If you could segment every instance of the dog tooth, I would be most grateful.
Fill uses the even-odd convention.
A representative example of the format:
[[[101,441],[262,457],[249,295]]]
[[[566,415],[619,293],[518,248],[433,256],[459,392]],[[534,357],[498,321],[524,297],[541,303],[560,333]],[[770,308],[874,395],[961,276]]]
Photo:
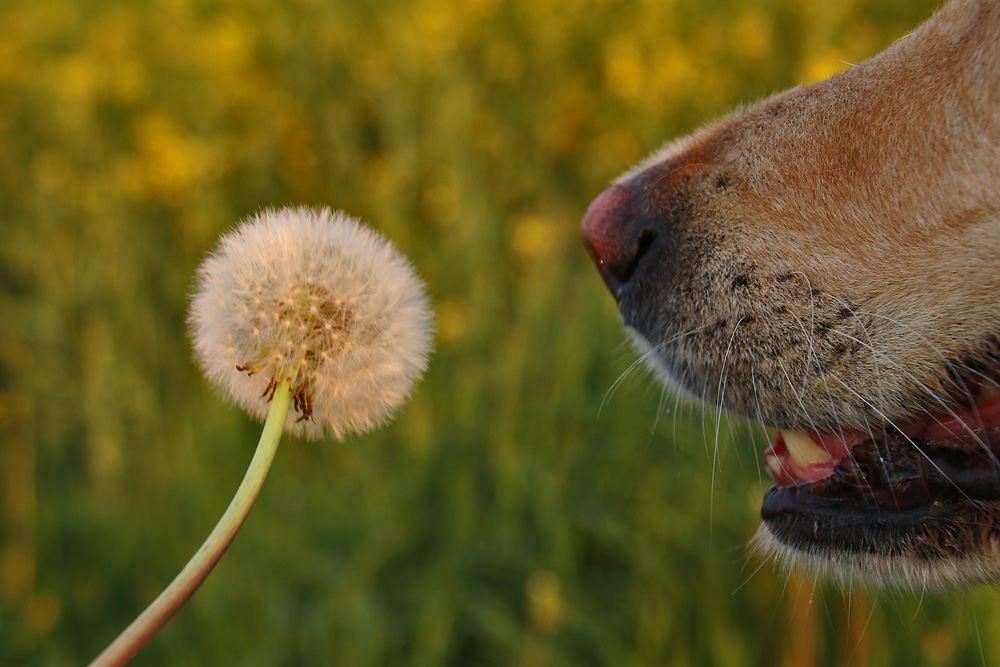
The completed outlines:
[[[799,466],[803,466],[830,461],[832,457],[828,451],[817,444],[809,434],[800,430],[780,430],[791,459]]]
[[[783,468],[777,456],[771,455],[765,455],[763,461],[765,466],[773,480],[780,486],[785,486],[789,484],[788,474]]]

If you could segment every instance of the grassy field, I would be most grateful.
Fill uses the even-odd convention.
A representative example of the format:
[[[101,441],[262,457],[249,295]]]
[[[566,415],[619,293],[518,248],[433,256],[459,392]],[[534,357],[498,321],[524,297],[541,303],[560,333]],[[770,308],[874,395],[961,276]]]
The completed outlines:
[[[774,0],[616,2],[612,0],[427,0],[211,2],[196,0],[7,0],[0,16],[0,665],[78,665],[92,658],[166,585],[213,526],[243,474],[260,428],[208,387],[191,358],[185,320],[194,269],[222,231],[259,208],[294,203],[331,206],[368,219],[410,256],[430,287],[439,337],[428,374],[394,425],[368,436],[316,443],[288,438],[245,528],[206,585],[139,657],[140,665],[852,665],[979,665],[1000,663],[1000,607],[991,589],[933,597],[845,594],[776,572],[747,553],[766,480],[758,460],[767,440],[758,429],[677,403],[633,364],[612,304],[578,240],[579,220],[588,203],[612,178],[666,140],[726,110],[784,87],[820,78],[881,49],[929,14],[935,2]]]

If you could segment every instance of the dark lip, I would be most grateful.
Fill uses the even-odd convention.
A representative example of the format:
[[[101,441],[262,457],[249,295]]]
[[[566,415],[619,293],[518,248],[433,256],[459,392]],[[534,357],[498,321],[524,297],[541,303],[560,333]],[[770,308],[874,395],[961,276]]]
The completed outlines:
[[[949,553],[960,553],[959,541],[940,540],[940,536],[961,535],[971,526],[989,525],[988,515],[995,511],[988,502],[962,502],[934,501],[903,509],[879,510],[833,499],[816,499],[803,487],[771,487],[766,491],[762,511],[765,525],[778,541],[798,549],[831,555],[839,553],[859,553],[886,556],[920,555],[926,558],[938,558]]]

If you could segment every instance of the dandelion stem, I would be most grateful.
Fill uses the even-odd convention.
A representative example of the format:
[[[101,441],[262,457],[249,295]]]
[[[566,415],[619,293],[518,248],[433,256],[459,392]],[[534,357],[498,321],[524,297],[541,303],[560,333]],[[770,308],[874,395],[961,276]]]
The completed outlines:
[[[188,563],[163,592],[91,663],[91,667],[107,667],[123,665],[129,662],[184,604],[203,582],[231,543],[247,516],[260,491],[276,452],[292,400],[289,380],[284,380],[277,385],[257,448],[242,482],[225,512],[209,536]]]

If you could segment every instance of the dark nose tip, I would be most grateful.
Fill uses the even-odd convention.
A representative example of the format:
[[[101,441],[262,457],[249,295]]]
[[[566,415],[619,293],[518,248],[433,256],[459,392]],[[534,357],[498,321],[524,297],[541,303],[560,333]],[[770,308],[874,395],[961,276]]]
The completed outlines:
[[[653,227],[640,213],[636,204],[634,192],[627,186],[620,184],[603,191],[590,205],[583,218],[581,232],[584,245],[609,288],[616,297],[632,278],[653,239]]]

